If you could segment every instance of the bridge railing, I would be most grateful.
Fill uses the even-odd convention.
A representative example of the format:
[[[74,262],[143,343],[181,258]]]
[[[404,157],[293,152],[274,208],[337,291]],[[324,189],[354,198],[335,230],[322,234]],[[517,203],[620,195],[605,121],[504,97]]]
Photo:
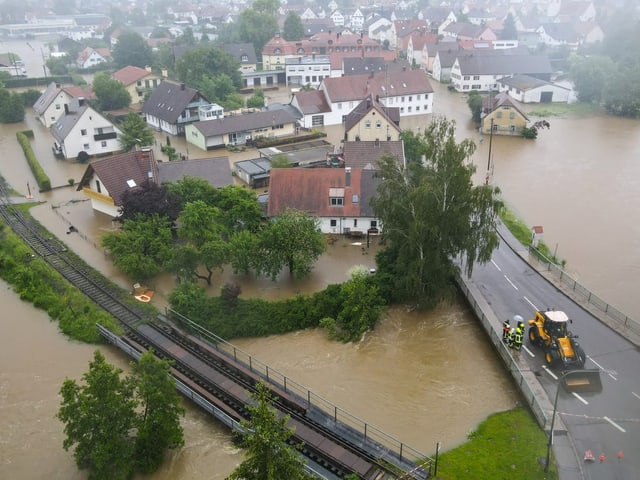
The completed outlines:
[[[611,319],[619,326],[627,328],[640,336],[640,322],[636,321],[602,299],[588,289],[573,278],[558,265],[533,246],[529,246],[529,259],[536,261],[538,265],[538,269],[543,269],[551,273],[561,285],[565,286],[583,300],[607,315]]]
[[[425,454],[407,445],[396,438],[384,432],[379,428],[342,409],[333,403],[312,391],[264,363],[225,340],[204,328],[173,309],[167,307],[167,316],[208,342],[215,348],[247,367],[252,371],[273,385],[296,397],[300,401],[305,402],[309,411],[314,407],[320,409],[337,424],[341,425],[344,430],[352,430],[356,432],[358,437],[363,438],[366,446],[375,451],[377,457],[402,468],[406,468],[407,464],[418,465],[424,464],[423,470],[430,471],[431,459]],[[414,478],[424,478],[418,476]]]

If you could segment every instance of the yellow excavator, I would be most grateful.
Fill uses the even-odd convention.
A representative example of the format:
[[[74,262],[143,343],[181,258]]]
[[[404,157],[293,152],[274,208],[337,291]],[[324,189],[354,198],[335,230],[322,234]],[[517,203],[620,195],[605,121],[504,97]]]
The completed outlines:
[[[566,369],[570,368],[583,369],[586,361],[586,354],[577,341],[578,337],[568,330],[568,324],[573,322],[565,312],[557,310],[547,310],[545,311],[537,311],[534,318],[528,321],[529,326],[529,339],[531,344],[543,349],[546,363],[550,366],[560,365]]]

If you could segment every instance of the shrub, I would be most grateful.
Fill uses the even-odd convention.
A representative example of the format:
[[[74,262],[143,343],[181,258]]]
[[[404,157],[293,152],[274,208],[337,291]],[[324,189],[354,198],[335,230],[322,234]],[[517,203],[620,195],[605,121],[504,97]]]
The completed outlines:
[[[19,132],[15,134],[22,148],[28,163],[41,191],[46,191],[51,190],[51,182],[50,180],[39,163],[31,146],[27,134],[24,132]]]

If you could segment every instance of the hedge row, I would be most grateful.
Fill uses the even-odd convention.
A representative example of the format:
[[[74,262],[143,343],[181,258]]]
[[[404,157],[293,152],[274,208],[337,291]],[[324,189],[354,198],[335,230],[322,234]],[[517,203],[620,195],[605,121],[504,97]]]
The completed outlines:
[[[0,223],[0,277],[11,284],[22,300],[31,302],[34,306],[47,312],[52,319],[57,321],[61,331],[76,340],[93,343],[101,343],[102,339],[96,327],[97,322],[115,332],[122,333],[122,329],[116,320],[63,278],[60,274],[38,257],[34,256],[32,250],[27,246],[8,228]]]
[[[46,191],[51,190],[51,182],[50,180],[39,163],[31,147],[27,132],[18,132],[16,135],[17,139],[21,146],[31,170],[35,177],[39,187],[40,191]],[[33,136],[32,131],[30,136]]]
[[[46,86],[53,82],[60,84],[66,84],[73,83],[73,78],[69,75],[59,75],[61,76],[39,77],[11,78],[4,81],[5,88],[18,88],[27,87]]]
[[[254,336],[262,336],[285,333],[319,326],[322,318],[337,318],[341,311],[343,300],[342,285],[329,285],[325,290],[310,295],[298,295],[292,298],[278,301],[269,301],[261,299],[237,299],[237,305],[231,305],[221,297],[209,297],[201,287],[189,283],[185,283],[178,286],[171,294],[169,299],[171,308],[210,331],[225,339]]]

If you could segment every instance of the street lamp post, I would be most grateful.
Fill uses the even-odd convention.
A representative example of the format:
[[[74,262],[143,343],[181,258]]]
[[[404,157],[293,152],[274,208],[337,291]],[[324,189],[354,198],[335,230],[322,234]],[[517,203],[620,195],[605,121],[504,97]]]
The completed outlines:
[[[485,180],[485,184],[489,185],[490,174],[491,162],[492,140],[493,134],[494,120],[492,117],[490,120],[490,132],[489,149],[488,154],[487,171]]]
[[[568,384],[567,380],[569,376],[580,375],[583,377],[576,382],[574,388],[580,388],[584,390],[593,391],[601,390],[602,386],[599,375],[599,369],[582,369],[580,370],[572,370],[566,371],[559,377],[555,396],[552,416],[549,437],[547,444],[547,450],[544,471],[548,472],[550,460],[550,452],[553,441],[554,427],[560,388],[563,384],[568,391],[570,385]]]

